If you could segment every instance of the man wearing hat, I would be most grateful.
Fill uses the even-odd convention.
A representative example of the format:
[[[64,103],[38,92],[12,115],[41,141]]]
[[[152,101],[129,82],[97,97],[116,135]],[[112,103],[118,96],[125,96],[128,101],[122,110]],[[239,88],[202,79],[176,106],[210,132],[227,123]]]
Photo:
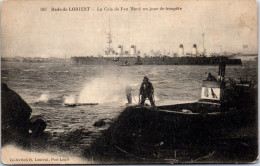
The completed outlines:
[[[149,82],[149,79],[145,76],[141,85],[140,90],[140,94],[139,94],[141,97],[141,101],[140,103],[143,107],[146,99],[147,98],[148,98],[150,102],[152,107],[155,107],[154,98],[154,90],[153,86],[151,82]]]

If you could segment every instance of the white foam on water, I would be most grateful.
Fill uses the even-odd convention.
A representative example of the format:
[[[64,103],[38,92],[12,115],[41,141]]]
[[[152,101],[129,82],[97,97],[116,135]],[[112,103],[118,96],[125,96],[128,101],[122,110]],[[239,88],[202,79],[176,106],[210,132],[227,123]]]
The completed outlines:
[[[136,95],[132,95],[132,103],[137,104],[138,104],[139,100],[139,96]],[[125,100],[126,102],[128,101],[126,100]]]
[[[35,69],[24,69],[23,71],[27,72],[34,71],[39,71]]]
[[[48,93],[44,93],[40,95],[40,97],[35,101],[38,102],[46,102],[44,103],[48,102],[50,97]]]
[[[78,102],[79,103],[125,103],[126,100],[125,89],[127,86],[131,85],[131,81],[134,81],[126,77],[122,76],[116,76],[110,75],[112,76],[106,76],[92,79],[90,82],[86,83],[79,95]]]
[[[76,96],[74,95],[68,95],[70,96],[65,96],[64,99],[64,104],[72,104],[76,103]]]

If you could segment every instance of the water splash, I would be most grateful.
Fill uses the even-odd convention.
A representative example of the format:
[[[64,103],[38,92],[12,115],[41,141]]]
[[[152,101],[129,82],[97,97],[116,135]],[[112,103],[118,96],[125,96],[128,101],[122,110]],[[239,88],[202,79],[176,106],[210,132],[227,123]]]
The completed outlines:
[[[64,104],[72,104],[76,103],[76,96],[75,95],[71,95],[69,96],[65,96],[64,98],[65,100],[64,99]]]
[[[35,101],[38,102],[42,102],[47,103],[49,100],[49,94],[48,93],[44,93],[40,95],[40,97]]]
[[[104,76],[106,77],[102,77],[91,79],[93,80],[87,83],[86,83],[79,95],[78,102],[79,103],[110,103],[114,102],[119,103],[125,103],[126,99],[125,92],[125,88],[129,85],[130,85],[133,80],[130,80],[129,78],[113,76]]]

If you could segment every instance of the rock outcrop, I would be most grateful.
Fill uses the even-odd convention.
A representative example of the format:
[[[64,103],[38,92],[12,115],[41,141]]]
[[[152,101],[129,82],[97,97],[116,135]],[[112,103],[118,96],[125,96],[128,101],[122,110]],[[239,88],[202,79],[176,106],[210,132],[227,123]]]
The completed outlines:
[[[3,83],[1,85],[1,90],[2,90],[1,94],[2,110],[1,108],[2,117],[1,121],[2,125],[2,143],[4,143],[9,140],[13,140],[8,138],[13,138],[23,136],[25,136],[29,134],[30,123],[29,119],[32,112],[32,110],[28,104],[14,91],[8,88],[7,84]]]
[[[7,84],[3,83],[2,83],[1,87],[2,113],[2,117],[1,121],[2,129],[2,144],[4,144],[10,142],[21,142],[23,143],[25,139],[31,135],[32,136],[39,136],[45,129],[47,125],[44,118],[41,116],[35,116],[30,119],[31,114],[32,110],[28,104],[14,91],[8,88]],[[33,131],[31,132],[33,133],[29,134],[29,130]]]

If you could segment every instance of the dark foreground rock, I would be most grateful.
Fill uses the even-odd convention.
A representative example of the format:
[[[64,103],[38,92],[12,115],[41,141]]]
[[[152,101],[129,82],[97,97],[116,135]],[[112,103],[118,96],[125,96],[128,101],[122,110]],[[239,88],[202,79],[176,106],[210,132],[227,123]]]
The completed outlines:
[[[21,137],[27,137],[29,132],[30,122],[30,116],[32,112],[32,110],[28,104],[15,92],[13,90],[9,89],[5,83],[1,83],[1,91],[2,89],[1,95],[1,99],[2,107],[1,111],[2,111],[1,117],[2,144],[4,144],[9,141],[14,139],[18,139]]]
[[[1,83],[1,100],[2,105],[1,114],[2,119],[1,120],[2,142],[2,145],[5,145],[7,143],[12,143],[25,144],[26,142],[25,140],[29,138],[30,137],[36,137],[41,136],[47,125],[45,119],[41,116],[34,116],[31,118],[32,109],[30,107],[16,92],[8,88],[8,87],[5,83]],[[29,133],[29,130],[31,130],[31,133]]]
[[[99,119],[101,120],[96,121],[93,126],[98,127],[104,126],[106,124],[104,120],[103,119]]]
[[[257,157],[257,131],[256,122],[246,125],[247,126],[236,127],[236,123],[232,125],[231,123],[227,126],[219,126],[221,122],[217,123],[208,121],[203,118],[199,119],[194,123],[187,123],[185,122],[176,124],[176,119],[171,116],[168,116],[157,111],[144,108],[135,109],[132,107],[127,107],[109,128],[104,132],[102,136],[93,143],[90,148],[86,149],[84,154],[86,158],[91,158],[102,163],[237,163],[244,163],[255,162]]]

